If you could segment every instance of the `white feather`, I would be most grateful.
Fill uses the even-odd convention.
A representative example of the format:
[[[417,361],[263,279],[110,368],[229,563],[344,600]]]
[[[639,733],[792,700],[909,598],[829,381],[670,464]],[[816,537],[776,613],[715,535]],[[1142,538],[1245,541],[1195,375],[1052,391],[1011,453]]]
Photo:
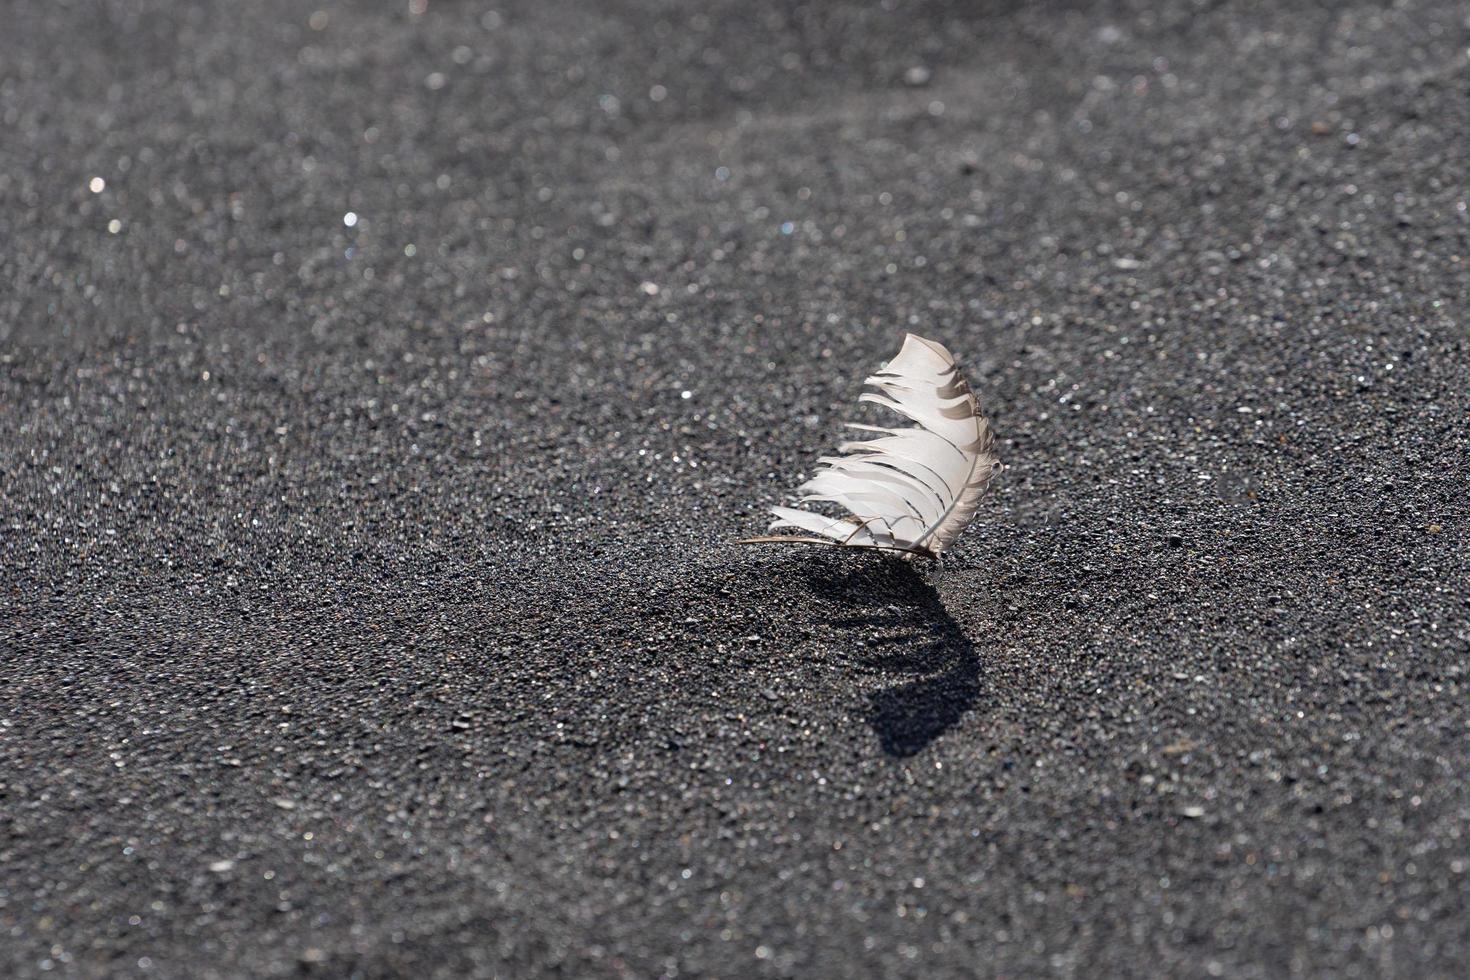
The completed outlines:
[[[773,535],[748,540],[755,542],[817,543],[901,551],[905,557],[936,556],[947,550],[973,518],[989,481],[999,468],[990,426],[949,351],[942,345],[908,333],[898,356],[864,382],[877,390],[863,393],[859,400],[881,405],[916,423],[909,427],[895,428],[850,424],[873,437],[841,444],[839,456],[821,457],[818,472],[799,488],[802,502],[832,503],[848,511],[845,517],[835,518],[807,510],[776,506],[771,530],[793,528],[816,537]]]

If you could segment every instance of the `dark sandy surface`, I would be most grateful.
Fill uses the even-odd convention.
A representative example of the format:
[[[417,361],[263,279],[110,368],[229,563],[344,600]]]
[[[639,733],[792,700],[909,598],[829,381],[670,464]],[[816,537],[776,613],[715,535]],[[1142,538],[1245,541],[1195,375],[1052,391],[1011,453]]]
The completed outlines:
[[[9,2],[0,39],[0,966],[3,975],[323,976],[1455,976],[1470,959],[1470,570],[1467,490],[1470,411],[1470,22],[1463,2],[1106,4],[479,2],[307,3]],[[733,547],[837,440],[864,373],[896,350],[905,328],[949,344],[993,413],[1008,471],[945,566],[916,570],[876,556]]]

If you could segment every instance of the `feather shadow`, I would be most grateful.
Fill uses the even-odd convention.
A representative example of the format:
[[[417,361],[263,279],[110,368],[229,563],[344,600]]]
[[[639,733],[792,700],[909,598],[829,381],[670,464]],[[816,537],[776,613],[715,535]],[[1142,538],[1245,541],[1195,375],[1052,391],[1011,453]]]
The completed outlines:
[[[961,721],[977,702],[983,688],[979,659],[972,642],[945,608],[935,588],[908,563],[886,560],[838,571],[815,565],[807,570],[808,585],[817,596],[850,609],[852,613],[834,621],[834,625],[865,632],[865,652],[858,656],[858,666],[896,680],[870,695],[864,715],[885,753],[902,758],[916,755]]]

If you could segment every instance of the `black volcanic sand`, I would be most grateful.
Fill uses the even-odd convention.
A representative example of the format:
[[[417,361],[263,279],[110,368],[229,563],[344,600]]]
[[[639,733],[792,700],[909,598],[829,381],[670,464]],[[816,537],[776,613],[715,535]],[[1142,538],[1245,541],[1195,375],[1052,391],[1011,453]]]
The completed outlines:
[[[1462,2],[1089,4],[508,2],[194,3],[10,3],[0,42],[0,967],[6,976],[1033,976],[1453,976],[1470,960],[1470,461],[1470,23]],[[735,547],[840,438],[864,376],[912,329],[953,347],[994,416],[1007,469],[973,529],[939,568],[860,553]]]

